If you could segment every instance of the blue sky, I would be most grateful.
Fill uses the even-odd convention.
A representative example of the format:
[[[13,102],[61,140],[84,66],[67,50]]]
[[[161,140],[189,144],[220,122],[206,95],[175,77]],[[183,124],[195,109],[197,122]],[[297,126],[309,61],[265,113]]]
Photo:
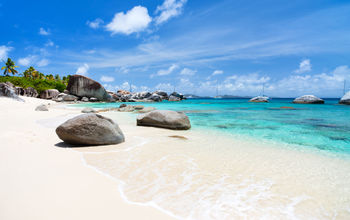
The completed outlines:
[[[179,92],[203,95],[214,95],[218,86],[220,94],[243,95],[259,95],[265,83],[265,93],[271,96],[292,97],[304,94],[313,94],[324,97],[340,97],[343,92],[343,81],[347,79],[350,89],[350,1],[322,0],[295,0],[291,1],[273,0],[246,1],[242,0],[164,0],[124,1],[120,0],[90,1],[72,0],[28,1],[0,0],[0,18],[1,22],[0,47],[0,59],[14,58],[21,72],[31,65],[46,74],[57,74],[64,75],[77,73],[85,75],[99,81],[109,90],[128,89],[131,84],[134,91],[162,89],[170,92],[175,87]]]

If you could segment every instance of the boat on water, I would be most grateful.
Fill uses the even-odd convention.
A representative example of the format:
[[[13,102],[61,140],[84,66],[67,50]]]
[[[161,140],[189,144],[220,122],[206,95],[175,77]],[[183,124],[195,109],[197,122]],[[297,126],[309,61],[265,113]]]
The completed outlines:
[[[262,94],[262,95],[254,97],[249,100],[249,102],[269,102],[269,98],[270,99],[268,96],[264,95],[264,85],[263,83]]]

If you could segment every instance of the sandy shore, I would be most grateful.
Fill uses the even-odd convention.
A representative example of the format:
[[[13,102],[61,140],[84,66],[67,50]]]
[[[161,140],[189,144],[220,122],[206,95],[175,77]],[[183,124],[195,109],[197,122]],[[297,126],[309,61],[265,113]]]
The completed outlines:
[[[134,114],[115,112],[104,112],[103,115],[116,121],[126,136],[126,142],[118,145],[77,148],[67,148],[58,138],[54,131],[59,124],[80,113],[80,109],[64,108],[64,105],[33,98],[26,98],[25,104],[1,97],[0,103],[1,138],[0,163],[1,186],[0,191],[0,219],[175,219],[174,214],[183,219],[348,219],[350,215],[350,160],[305,149],[299,150],[290,147],[239,138],[229,137],[207,130],[174,131],[148,127],[137,127]],[[49,112],[37,112],[33,109],[41,103],[50,103]]]
[[[128,203],[122,198],[118,188],[112,179],[95,171],[84,164],[80,152],[55,145],[61,142],[56,135],[53,127],[66,119],[70,118],[79,113],[79,110],[60,109],[55,102],[23,97],[27,101],[23,103],[6,98],[0,98],[0,119],[1,123],[0,134],[0,174],[1,178],[0,197],[0,219],[6,220],[17,219],[33,219],[37,220],[44,219],[121,219],[173,219],[168,215],[152,207],[132,204]],[[48,103],[52,106],[48,112],[40,112],[34,111],[35,107],[43,103]]]

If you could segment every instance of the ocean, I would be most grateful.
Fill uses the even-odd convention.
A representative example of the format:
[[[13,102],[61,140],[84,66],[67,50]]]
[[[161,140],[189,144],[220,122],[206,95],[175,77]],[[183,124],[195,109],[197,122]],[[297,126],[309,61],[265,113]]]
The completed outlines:
[[[180,111],[185,112],[189,117],[194,130],[207,129],[229,135],[239,135],[260,140],[267,140],[282,143],[290,144],[298,148],[310,148],[327,152],[335,152],[343,154],[350,154],[350,106],[342,105],[338,105],[338,99],[325,99],[325,104],[292,104],[293,99],[288,99],[276,98],[267,103],[249,103],[247,99],[190,99],[179,102],[170,102],[166,101],[158,103],[125,103],[127,104],[151,106],[161,109]],[[118,107],[121,103],[108,103],[104,104],[89,104],[90,107],[101,108]]]
[[[127,113],[107,112],[106,116],[116,120],[126,117],[130,122],[120,129],[125,128],[127,143],[112,147],[81,149],[84,161],[87,165],[116,180],[116,184],[126,201],[136,204],[153,206],[179,219],[310,219],[350,219],[350,106],[338,105],[336,99],[325,99],[325,105],[292,104],[292,99],[273,99],[268,103],[249,103],[247,99],[189,99],[179,102],[143,103],[127,103],[125,104],[151,106],[161,109],[183,111],[189,116],[192,126],[190,131],[173,131],[165,129],[135,127],[137,114]],[[121,103],[90,103],[73,106],[101,108],[118,107]],[[170,138],[170,135],[182,136],[188,139]]]

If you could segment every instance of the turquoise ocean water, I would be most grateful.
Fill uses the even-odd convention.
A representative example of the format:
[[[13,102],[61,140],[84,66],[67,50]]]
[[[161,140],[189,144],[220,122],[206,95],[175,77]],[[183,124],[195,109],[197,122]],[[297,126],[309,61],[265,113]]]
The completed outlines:
[[[279,143],[289,144],[297,148],[303,149],[307,148],[329,153],[335,153],[350,156],[350,106],[338,105],[338,99],[325,99],[326,104],[320,105],[292,104],[292,99],[273,99],[268,103],[249,103],[247,99],[190,99],[179,102],[170,102],[166,101],[158,103],[127,103],[125,104],[152,106],[161,109],[183,111],[189,116],[193,130],[208,129],[228,135],[236,135],[245,136],[259,140],[271,141]],[[95,108],[102,108],[117,107],[122,103],[94,103],[86,105]],[[282,107],[292,107],[293,109],[280,108]]]

